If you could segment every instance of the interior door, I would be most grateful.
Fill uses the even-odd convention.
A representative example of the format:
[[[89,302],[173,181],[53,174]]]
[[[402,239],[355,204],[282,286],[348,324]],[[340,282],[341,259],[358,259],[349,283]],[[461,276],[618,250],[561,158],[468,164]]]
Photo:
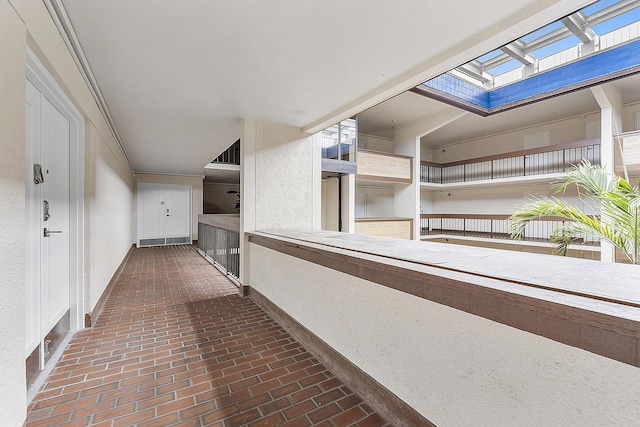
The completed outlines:
[[[139,183],[138,186],[139,209],[138,224],[141,235],[143,239],[152,240],[147,244],[164,244],[164,238],[166,231],[166,210],[165,185]]]
[[[171,244],[191,244],[191,197],[192,187],[188,185],[158,184],[149,183],[138,183],[138,247]]]
[[[186,236],[191,236],[190,224],[191,206],[191,186],[168,185],[166,189],[167,208],[166,211],[166,235],[167,239],[178,238],[183,238]],[[168,240],[168,243],[181,243],[179,242],[172,242]]]
[[[27,155],[27,186],[26,190],[27,208],[27,266],[25,302],[27,374],[31,377],[41,370],[52,353],[70,328],[70,272],[69,173],[70,169],[69,160],[70,122],[27,80],[26,119]]]
[[[69,185],[69,156],[70,126],[68,121],[46,98],[42,96],[41,149],[41,158],[43,170],[42,196],[41,203],[43,207],[41,251],[42,329],[46,336],[70,309],[69,286]]]
[[[340,183],[338,178],[325,178],[322,182],[323,201],[322,210],[323,217],[322,220],[322,229],[332,231],[339,231],[339,185]]]

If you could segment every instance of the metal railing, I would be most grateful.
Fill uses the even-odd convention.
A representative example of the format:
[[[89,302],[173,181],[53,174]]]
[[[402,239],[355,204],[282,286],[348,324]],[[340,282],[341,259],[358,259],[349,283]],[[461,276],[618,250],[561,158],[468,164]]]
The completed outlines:
[[[240,262],[240,251],[239,249],[240,241],[238,232],[217,227],[206,224],[198,223],[198,246],[201,251],[215,263],[221,267],[230,275],[237,279],[239,278]]]
[[[511,240],[510,233],[510,215],[455,214],[422,214],[420,220],[420,236],[439,235],[448,235],[480,238],[499,239]],[[526,226],[523,236],[524,241],[549,242],[549,238],[554,229],[559,225],[563,224],[568,221],[557,217],[545,217],[531,222]],[[575,243],[598,246],[600,241],[588,235],[582,235]]]
[[[572,166],[584,159],[588,160],[593,164],[600,164],[600,139],[594,139],[503,154],[455,162],[441,164],[421,161],[420,178],[421,182],[442,184],[525,176],[565,172]]]
[[[239,139],[223,152],[215,159],[210,163],[219,164],[227,164],[240,165],[240,139]]]

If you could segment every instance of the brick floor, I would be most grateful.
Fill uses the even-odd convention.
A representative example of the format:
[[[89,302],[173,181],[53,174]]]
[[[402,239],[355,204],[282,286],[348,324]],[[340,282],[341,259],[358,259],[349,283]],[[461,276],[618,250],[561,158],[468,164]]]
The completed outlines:
[[[207,262],[190,246],[135,249],[95,326],[77,333],[28,409],[27,426],[145,426],[215,426],[224,427],[247,426],[255,427],[360,426],[364,427],[387,426],[387,422],[339,380],[251,300],[238,296],[237,288]]]

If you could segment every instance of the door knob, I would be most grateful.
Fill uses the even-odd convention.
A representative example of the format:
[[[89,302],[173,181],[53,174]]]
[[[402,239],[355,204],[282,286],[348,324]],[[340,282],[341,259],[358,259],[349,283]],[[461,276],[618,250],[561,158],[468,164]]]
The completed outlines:
[[[49,229],[45,227],[44,230],[44,237],[50,237],[50,235],[56,233],[54,234],[62,233],[62,231],[60,230],[47,230]]]

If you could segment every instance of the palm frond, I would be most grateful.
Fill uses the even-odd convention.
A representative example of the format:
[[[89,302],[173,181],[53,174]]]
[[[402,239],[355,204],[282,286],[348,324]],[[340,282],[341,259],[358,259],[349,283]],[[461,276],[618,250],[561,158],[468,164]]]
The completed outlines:
[[[557,187],[557,192],[565,191],[571,184],[577,186],[579,197],[598,204],[601,216],[588,215],[561,199],[554,197],[539,198],[516,207],[511,217],[510,230],[512,238],[521,240],[527,226],[531,221],[548,216],[555,216],[563,218],[569,221],[555,228],[549,237],[554,244],[554,253],[565,255],[569,244],[586,236],[591,236],[611,243],[618,248],[635,264],[640,254],[640,195],[638,187],[632,187],[628,180],[608,173],[601,165],[592,165],[588,160],[584,160],[568,171],[563,180]]]

